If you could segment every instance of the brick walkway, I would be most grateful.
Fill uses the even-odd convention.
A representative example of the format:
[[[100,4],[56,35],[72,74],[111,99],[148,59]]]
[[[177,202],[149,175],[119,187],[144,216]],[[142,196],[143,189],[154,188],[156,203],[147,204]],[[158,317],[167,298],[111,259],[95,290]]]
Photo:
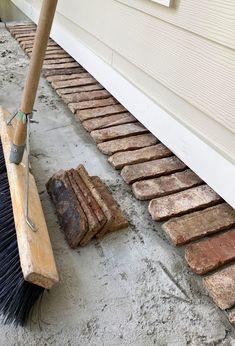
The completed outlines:
[[[108,160],[113,167],[121,170],[121,175],[127,184],[131,184],[135,197],[140,200],[149,200],[149,212],[154,220],[167,220],[162,224],[162,229],[174,245],[179,246],[187,244],[185,248],[185,259],[194,272],[205,275],[203,279],[204,284],[210,296],[221,309],[226,310],[235,306],[235,236],[235,211],[226,203],[167,148],[145,128],[106,90],[77,62],[50,38],[43,67],[44,76],[90,134],[100,151],[108,156]],[[7,27],[29,57],[31,55],[36,26],[32,23]],[[227,312],[231,322],[235,322],[235,308]],[[226,268],[222,267],[227,264]]]

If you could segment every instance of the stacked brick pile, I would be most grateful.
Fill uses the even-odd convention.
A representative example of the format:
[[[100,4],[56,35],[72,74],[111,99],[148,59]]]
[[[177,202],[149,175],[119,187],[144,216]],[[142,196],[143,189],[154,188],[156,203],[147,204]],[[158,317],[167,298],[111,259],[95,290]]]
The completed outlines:
[[[95,141],[100,151],[108,156],[108,160],[115,169],[121,170],[121,175],[126,183],[131,185],[135,197],[140,200],[149,200],[149,211],[153,219],[157,221],[164,221],[162,228],[173,244],[179,246],[185,245],[185,258],[189,265],[196,274],[206,275],[203,279],[205,286],[217,305],[222,309],[231,309],[235,304],[235,267],[232,263],[235,259],[235,211],[226,203],[167,148],[142,125],[86,71],[53,41],[49,39],[47,52],[44,64],[44,74],[47,80],[60,96]],[[31,24],[9,27],[10,31],[30,57],[35,31],[35,26]],[[235,311],[231,310],[229,314],[231,322],[235,320]],[[221,270],[222,265],[231,264]]]
[[[70,247],[74,248],[79,245],[84,246],[88,244],[94,237],[99,238],[110,232],[116,231],[128,227],[128,222],[106,186],[99,177],[90,177],[84,166],[80,165],[77,169],[71,169],[66,171],[62,170],[53,175],[47,183],[47,190],[54,203],[59,220],[67,241]]]

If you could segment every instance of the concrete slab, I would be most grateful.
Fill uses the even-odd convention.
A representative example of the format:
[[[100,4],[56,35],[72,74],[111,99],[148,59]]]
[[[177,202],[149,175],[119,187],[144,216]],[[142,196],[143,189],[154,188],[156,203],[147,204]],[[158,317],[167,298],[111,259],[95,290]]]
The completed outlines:
[[[32,152],[31,163],[41,197],[61,279],[60,284],[43,298],[41,305],[41,321],[38,325],[36,309],[31,326],[25,329],[0,325],[0,345],[30,345],[113,346],[132,345],[136,346],[167,345],[181,346],[192,345],[233,345],[234,341],[231,326],[225,323],[224,318],[206,294],[199,277],[191,273],[186,266],[181,249],[175,248],[168,243],[157,222],[152,221],[147,209],[147,203],[135,200],[129,187],[123,181],[117,171],[112,168],[104,155],[99,152],[89,135],[75,119],[72,113],[43,78],[40,83],[35,118],[40,124],[33,124],[31,142]],[[131,222],[131,227],[127,230],[109,234],[104,239],[95,241],[86,247],[75,250],[69,249],[60,230],[51,202],[45,188],[45,184],[50,176],[61,168],[77,167],[78,163],[84,164],[91,175],[98,175],[106,182]],[[0,45],[0,103],[13,112],[19,105],[28,61],[19,46],[5,29],[0,29],[0,36],[4,43]]]

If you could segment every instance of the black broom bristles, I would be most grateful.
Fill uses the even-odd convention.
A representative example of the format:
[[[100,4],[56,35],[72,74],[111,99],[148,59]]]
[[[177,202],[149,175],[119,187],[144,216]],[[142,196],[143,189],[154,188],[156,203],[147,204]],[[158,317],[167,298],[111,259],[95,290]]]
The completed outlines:
[[[0,141],[0,313],[4,318],[4,324],[14,323],[16,326],[25,324],[34,305],[42,295],[44,291],[44,288],[38,286],[27,282],[24,279],[20,263],[18,247],[11,199],[8,180],[2,146],[1,139]]]

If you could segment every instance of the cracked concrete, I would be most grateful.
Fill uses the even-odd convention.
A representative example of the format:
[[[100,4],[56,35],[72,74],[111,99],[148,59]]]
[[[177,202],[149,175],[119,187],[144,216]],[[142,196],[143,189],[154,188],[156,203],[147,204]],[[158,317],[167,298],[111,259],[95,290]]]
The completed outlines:
[[[160,224],[153,222],[148,214],[146,202],[137,201],[132,195],[129,187],[124,183],[119,174],[108,163],[106,157],[99,152],[92,140],[59,97],[42,77],[40,84],[34,119],[39,122],[32,124],[31,146],[32,148],[31,163],[42,201],[60,276],[60,284],[45,295],[41,303],[40,316],[35,312],[31,323],[26,329],[20,328],[16,329],[11,326],[0,326],[0,345],[72,345],[118,346],[123,345],[147,346],[156,345],[160,346],[171,345],[183,346],[188,345],[235,345],[234,332],[224,316],[210,300],[202,286],[201,279],[190,272],[183,258],[183,251],[170,245],[160,228]],[[94,241],[88,246],[74,250],[69,249],[65,241],[44,185],[50,176],[59,169],[75,167],[80,163],[84,164],[91,174],[100,176],[109,186],[130,221],[129,229],[111,234],[98,241]],[[23,87],[28,61],[21,49],[7,31],[1,26],[0,31],[0,103],[13,112],[18,107]]]

